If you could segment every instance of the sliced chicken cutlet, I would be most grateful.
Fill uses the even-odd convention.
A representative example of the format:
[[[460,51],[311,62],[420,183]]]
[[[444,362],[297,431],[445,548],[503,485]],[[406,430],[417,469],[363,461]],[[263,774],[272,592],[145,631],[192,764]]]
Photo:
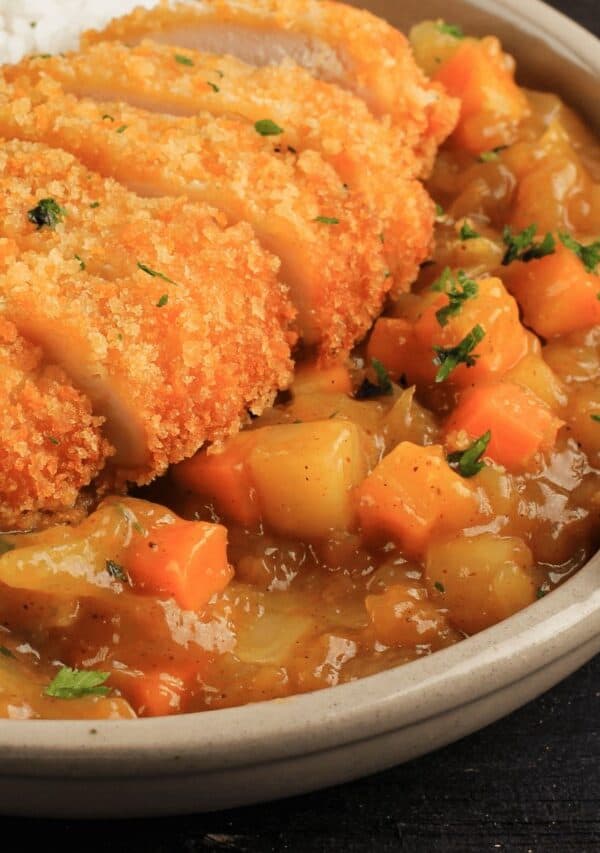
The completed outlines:
[[[430,170],[438,146],[452,131],[458,118],[459,102],[447,95],[440,86],[429,81],[415,63],[408,41],[405,36],[382,19],[366,11],[328,0],[203,0],[190,3],[163,3],[150,10],[138,8],[128,15],[113,21],[102,31],[88,31],[81,41],[85,45],[112,39],[133,45],[145,37],[190,48],[234,55],[254,65],[280,64],[289,60],[308,69],[313,75],[351,90],[365,100],[377,116],[389,115],[397,127],[402,130],[406,144],[414,150],[421,161],[423,175]]]
[[[0,420],[0,530],[21,530],[41,525],[43,514],[65,512],[74,506],[81,488],[88,484],[101,470],[112,449],[101,433],[102,418],[93,416],[89,400],[73,386],[69,378],[61,368],[44,362],[42,351],[20,336],[14,324],[0,317],[0,392],[2,396],[2,416]]]
[[[298,154],[282,148],[244,119],[203,113],[186,119],[151,113],[114,102],[101,103],[64,94],[58,82],[46,77],[35,80],[24,74],[11,83],[0,81],[0,131],[2,135],[40,141],[68,150],[93,170],[116,179],[139,194],[148,196],[183,195],[221,208],[232,222],[247,221],[254,227],[262,244],[282,260],[281,278],[289,285],[298,313],[298,326],[306,343],[318,345],[323,354],[349,349],[364,334],[378,313],[391,283],[380,238],[382,222],[367,209],[362,199],[345,187],[336,172],[313,150]]]
[[[295,315],[285,287],[277,280],[279,262],[260,247],[249,224],[224,229],[215,210],[180,199],[140,199],[113,181],[91,173],[67,153],[36,144],[11,141],[2,145],[0,156],[0,314],[13,322],[23,335],[41,347],[48,360],[61,366],[92,402],[94,411],[106,418],[105,433],[117,450],[111,466],[118,481],[146,482],[165,471],[169,464],[191,455],[207,440],[217,441],[240,427],[248,408],[259,413],[290,380],[291,370],[289,325]],[[45,220],[41,211],[54,211]]]
[[[232,57],[201,53],[146,41],[131,48],[116,42],[101,43],[77,54],[25,60],[21,65],[5,71],[9,80],[25,72],[34,77],[47,74],[58,80],[69,93],[101,100],[124,101],[136,107],[178,115],[194,116],[201,109],[216,115],[239,114],[253,123],[268,118],[284,131],[278,137],[279,147],[291,146],[295,150],[314,149],[332,165],[345,183],[362,194],[368,206],[379,213],[383,226],[384,253],[397,290],[407,289],[417,276],[419,264],[429,255],[435,213],[433,203],[415,176],[418,170],[417,159],[403,141],[402,135],[386,121],[375,120],[363,101],[339,87],[316,79],[301,67],[289,65],[257,68]]]

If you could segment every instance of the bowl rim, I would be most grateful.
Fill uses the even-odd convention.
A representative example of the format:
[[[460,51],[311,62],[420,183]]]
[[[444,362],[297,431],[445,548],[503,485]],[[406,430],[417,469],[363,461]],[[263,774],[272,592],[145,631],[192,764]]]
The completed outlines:
[[[163,717],[128,720],[0,720],[0,777],[16,775],[23,777],[126,777],[143,775],[178,776],[197,772],[269,763],[299,755],[306,755],[364,740],[445,714],[511,685],[593,641],[600,633],[600,551],[577,573],[549,595],[507,619],[455,645],[428,656],[352,682],[312,692],[230,708]],[[542,36],[551,50],[575,60],[589,72],[600,74],[599,39],[578,24],[539,0],[465,0],[466,4],[495,16],[526,35]]]

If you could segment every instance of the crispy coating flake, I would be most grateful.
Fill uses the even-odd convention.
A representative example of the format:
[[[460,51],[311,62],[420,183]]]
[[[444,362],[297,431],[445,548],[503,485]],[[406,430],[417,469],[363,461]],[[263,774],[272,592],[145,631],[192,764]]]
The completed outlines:
[[[25,72],[34,77],[50,75],[72,94],[125,102],[135,106],[174,115],[194,115],[201,109],[216,115],[239,114],[253,123],[267,116],[285,131],[276,139],[280,149],[315,149],[332,165],[346,184],[361,193],[369,207],[380,215],[383,225],[382,237],[386,259],[396,290],[407,289],[417,275],[419,264],[428,256],[434,221],[434,206],[421,184],[415,178],[419,165],[414,153],[406,145],[402,134],[386,120],[376,120],[361,99],[335,85],[315,79],[302,67],[291,65],[255,67],[233,57],[197,52],[146,41],[129,48],[118,42],[104,42],[74,55],[27,59],[20,66],[6,71],[7,76],[14,79]]]
[[[0,317],[0,392],[2,396],[2,416],[0,420],[0,530],[27,529],[40,524],[42,511],[48,513],[65,513],[75,506],[79,492],[102,468],[112,449],[101,433],[102,418],[93,416],[89,399],[73,386],[64,371],[57,366],[44,363],[42,351],[19,335],[16,326]]]
[[[200,3],[169,3],[164,0],[160,6],[150,10],[138,8],[128,15],[113,21],[102,31],[90,31],[83,36],[83,45],[111,39],[133,44],[145,37],[193,48],[198,48],[233,54],[255,64],[275,64],[287,57],[309,69],[314,75],[336,83],[353,91],[363,98],[377,116],[390,115],[394,123],[403,130],[406,142],[421,160],[423,174],[429,173],[438,146],[452,131],[458,118],[459,102],[449,97],[440,86],[429,81],[416,64],[406,37],[382,19],[366,11],[328,0],[204,0]]]
[[[179,118],[152,113],[114,102],[101,103],[65,94],[58,83],[45,75],[36,80],[23,73],[11,83],[0,81],[0,134],[38,141],[67,149],[94,171],[113,177],[144,196],[183,195],[219,207],[232,221],[250,221],[264,246],[281,258],[283,280],[290,286],[292,298],[298,310],[298,324],[305,342],[318,345],[323,355],[349,349],[368,330],[391,284],[380,236],[383,227],[380,219],[369,211],[361,197],[346,188],[333,168],[311,149],[299,154],[279,147],[273,138],[259,134],[252,123],[239,117],[202,113],[195,117]]]
[[[191,455],[207,440],[217,441],[239,428],[248,407],[260,412],[289,381],[291,373],[290,345],[294,339],[288,329],[294,314],[286,289],[277,279],[279,261],[261,248],[248,224],[223,229],[214,210],[182,199],[139,199],[116,183],[89,172],[67,153],[38,144],[11,141],[3,144],[0,154],[0,286],[3,295],[2,312],[26,336],[40,345],[49,359],[61,365],[106,419],[106,433],[118,451],[111,467],[117,470],[116,484],[129,480],[143,483],[164,472],[169,464]],[[57,227],[36,229],[26,215],[36,199],[51,197],[66,211]]]

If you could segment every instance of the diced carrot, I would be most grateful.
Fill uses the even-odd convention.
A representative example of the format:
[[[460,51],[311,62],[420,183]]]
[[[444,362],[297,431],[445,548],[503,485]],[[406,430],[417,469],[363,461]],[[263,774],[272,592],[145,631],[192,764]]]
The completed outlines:
[[[455,444],[455,435],[463,431],[472,439],[478,438],[489,430],[491,434],[491,439],[485,452],[487,456],[511,470],[526,468],[538,452],[549,449],[554,445],[558,430],[563,424],[540,399],[524,388],[511,382],[498,382],[475,387],[463,393],[446,426],[446,432],[451,445]]]
[[[138,716],[148,717],[153,716],[163,716],[184,712],[186,695],[198,680],[198,664],[194,661],[172,664],[147,671],[133,669],[121,670],[113,669],[108,684],[120,690]]]
[[[583,263],[575,253],[561,244],[557,244],[555,253],[526,263],[515,262],[509,266],[506,283],[522,308],[525,323],[544,338],[559,337],[581,329],[589,328],[600,323],[600,280],[597,275],[587,271]]]
[[[442,447],[438,445],[423,447],[403,441],[378,465],[357,490],[359,522],[366,537],[380,539],[390,537],[398,541],[407,554],[418,557],[423,554],[431,537],[439,532],[457,531],[471,524],[477,519],[478,506],[474,491],[467,482],[451,469],[446,460]]]
[[[454,54],[441,65],[433,80],[443,84],[447,91],[461,100],[461,111],[458,125],[452,137],[458,145],[474,153],[479,153],[514,141],[515,127],[530,112],[524,92],[515,83],[510,59],[503,51],[498,40],[492,36],[479,40],[465,38]]]
[[[222,450],[209,453],[201,451],[191,458],[173,467],[172,475],[178,484],[213,503],[217,511],[227,519],[249,527],[257,525],[261,516],[256,494],[246,462],[256,441],[256,433],[251,431],[240,433],[227,439]]]
[[[178,520],[170,524],[157,524],[143,533],[134,535],[131,543],[123,552],[122,561],[135,589],[174,597],[178,604],[184,609],[197,610],[204,606],[212,596],[225,588],[233,576],[233,570],[227,559],[227,529],[221,525],[198,521]]]
[[[413,361],[415,344],[413,328],[410,322],[404,318],[382,317],[377,320],[374,327],[367,346],[367,358],[370,363],[374,358],[379,360],[395,380],[410,367]]]
[[[530,353],[505,375],[504,379],[527,388],[549,406],[557,414],[561,414],[568,401],[568,394],[564,385],[548,364],[544,360],[540,354]]]
[[[437,316],[438,311],[449,303],[449,297],[442,293],[429,303],[416,323],[414,328],[418,351],[429,354],[420,358],[421,365],[427,364],[431,380],[438,369],[433,365],[434,346],[449,348],[457,346],[476,325],[481,325],[486,335],[473,351],[473,355],[477,357],[476,365],[469,367],[462,363],[451,373],[449,380],[454,384],[463,386],[500,376],[520,361],[529,351],[528,336],[519,319],[518,306],[498,278],[488,277],[477,280],[478,292],[476,296],[464,302],[457,313],[449,316],[446,325],[441,326]],[[409,373],[410,381],[418,381],[420,377],[413,378]]]
[[[344,364],[333,364],[329,366],[320,366],[312,364],[306,364],[296,368],[292,385],[290,389],[293,395],[329,392],[348,394],[352,392],[352,383],[348,369]]]

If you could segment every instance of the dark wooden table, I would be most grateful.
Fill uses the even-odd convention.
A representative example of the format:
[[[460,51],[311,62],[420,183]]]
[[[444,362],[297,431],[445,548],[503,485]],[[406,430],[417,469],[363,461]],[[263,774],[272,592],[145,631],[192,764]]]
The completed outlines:
[[[85,823],[3,819],[2,824],[8,850],[38,850],[125,853],[201,853],[205,851],[246,851],[250,853],[393,853],[482,853],[489,851],[524,853],[600,853],[600,657],[553,690],[500,722],[445,749],[395,769],[343,786],[281,802],[208,815],[140,821]],[[600,0],[553,0],[553,4],[599,35],[600,31]]]

